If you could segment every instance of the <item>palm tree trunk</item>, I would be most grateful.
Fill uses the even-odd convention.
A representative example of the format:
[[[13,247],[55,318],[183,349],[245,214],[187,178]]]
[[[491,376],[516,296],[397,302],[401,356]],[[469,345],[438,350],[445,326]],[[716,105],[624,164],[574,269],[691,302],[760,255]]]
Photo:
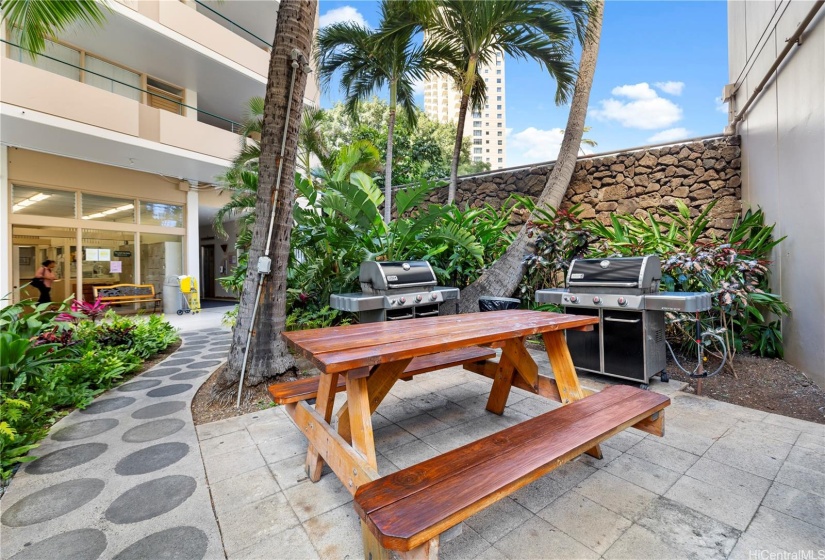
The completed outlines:
[[[397,105],[397,82],[393,81],[390,86],[388,134],[386,155],[385,182],[384,219],[385,223],[389,224],[391,220],[392,204],[392,172],[393,158],[394,128],[396,119]]]
[[[465,76],[465,82],[462,88],[462,95],[460,103],[456,134],[456,138],[451,165],[451,171],[447,203],[452,205],[456,196],[458,169],[463,141],[463,133],[467,109],[475,78],[477,63],[476,57],[471,57],[468,66]]]
[[[582,137],[589,98],[597,61],[604,4],[604,0],[598,0],[593,4],[592,13],[588,22],[587,37],[583,46],[579,70],[568,120],[559,154],[544,189],[537,202],[537,207],[547,207],[558,208],[566,192],[573,174]],[[460,313],[478,311],[477,304],[478,298],[484,295],[508,296],[514,293],[522,279],[524,272],[522,262],[528,248],[527,226],[525,224],[505,253],[475,282],[461,291]],[[526,224],[535,218],[532,214]]]
[[[310,52],[317,0],[281,0],[278,12],[276,34],[270,61],[264,111],[256,209],[257,213],[249,255],[249,265],[240,300],[240,306],[228,362],[213,390],[213,396],[224,399],[235,396],[241,369],[257,291],[258,276],[256,263],[264,253],[272,210],[274,205],[275,223],[271,238],[272,273],[265,277],[249,350],[246,385],[257,385],[267,377],[277,376],[294,367],[295,363],[281,336],[286,320],[286,271],[289,257],[298,133],[307,74],[297,68],[289,116],[287,110],[291,72],[291,52],[296,48],[307,57]],[[285,127],[287,127],[286,141],[279,193],[274,189],[281,157],[281,139]]]

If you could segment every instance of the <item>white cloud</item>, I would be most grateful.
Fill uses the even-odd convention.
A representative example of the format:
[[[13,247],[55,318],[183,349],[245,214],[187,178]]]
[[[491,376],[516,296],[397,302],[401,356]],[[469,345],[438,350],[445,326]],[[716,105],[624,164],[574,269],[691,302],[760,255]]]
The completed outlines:
[[[664,143],[689,138],[690,132],[688,129],[681,127],[677,128],[672,128],[661,131],[648,138],[648,142],[653,143]]]
[[[426,81],[424,79],[421,79],[413,81],[413,90],[414,96],[423,96],[424,94],[425,85]]]
[[[589,112],[593,117],[603,121],[616,121],[628,128],[648,129],[666,128],[682,119],[682,110],[678,105],[667,99],[659,97],[657,93],[645,82],[639,84],[618,86],[612,90],[612,94],[630,99],[629,101],[610,98],[599,102],[600,108],[594,108]]]
[[[343,7],[332,9],[320,16],[319,21],[319,28],[322,28],[328,25],[336,23],[349,22],[358,24],[364,27],[369,27],[363,15],[355,8],[351,6],[343,6]]]
[[[665,82],[658,82],[654,83],[654,86],[665,93],[678,96],[681,95],[685,86],[684,82],[676,81],[669,81]]]
[[[560,128],[545,130],[530,127],[514,134],[511,129],[507,129],[507,166],[513,166],[550,161],[556,159],[563,139],[564,130]]]
[[[612,95],[627,97],[633,99],[654,99],[658,97],[658,94],[645,82],[633,85],[624,85],[616,87],[611,91]]]

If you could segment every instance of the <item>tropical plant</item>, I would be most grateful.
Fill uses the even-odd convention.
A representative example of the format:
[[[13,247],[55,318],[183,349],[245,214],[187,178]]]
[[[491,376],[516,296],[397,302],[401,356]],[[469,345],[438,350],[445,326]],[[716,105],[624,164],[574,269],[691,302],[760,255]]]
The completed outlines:
[[[394,130],[398,105],[405,113],[409,124],[414,128],[417,117],[414,89],[415,82],[424,80],[431,73],[446,73],[451,72],[449,62],[455,54],[445,42],[425,42],[419,45],[414,41],[415,29],[410,26],[399,30],[389,36],[385,36],[384,22],[392,21],[394,14],[402,9],[402,3],[381,0],[381,25],[374,31],[354,22],[336,23],[322,28],[317,35],[317,64],[323,85],[328,87],[331,77],[337,72],[341,71],[341,84],[346,94],[346,106],[349,113],[357,118],[360,103],[385,87],[389,90],[389,109],[384,187],[386,204],[384,210],[384,221],[389,224],[391,216]]]
[[[536,208],[558,208],[568,188],[582,143],[588,104],[598,56],[604,5],[604,0],[591,0],[574,12],[577,30],[581,31],[584,15],[588,15],[585,33],[579,33],[579,40],[582,44],[580,62],[568,119],[558,156],[543,190],[536,203]],[[460,307],[462,312],[475,311],[477,298],[484,294],[509,295],[516,291],[525,269],[521,265],[522,257],[529,249],[530,239],[527,227],[521,229],[506,252],[473,285],[462,291]],[[534,213],[527,222],[542,218]]]
[[[487,97],[486,85],[479,72],[480,66],[492,63],[496,53],[522,59],[531,59],[539,63],[556,82],[555,102],[561,103],[567,100],[575,82],[575,67],[572,57],[573,40],[577,32],[583,37],[587,6],[585,2],[560,2],[552,3],[530,0],[489,0],[482,2],[469,2],[462,0],[414,0],[405,5],[387,27],[389,35],[407,32],[410,28],[421,29],[426,33],[425,44],[430,43],[451,54],[446,60],[450,68],[449,72],[461,93],[448,196],[448,204],[455,199],[459,158],[464,134],[464,124],[468,107],[480,109]]]
[[[18,32],[20,47],[35,56],[45,50],[47,39],[54,37],[77,22],[92,25],[101,25],[105,20],[105,12],[110,10],[106,3],[93,0],[72,0],[54,1],[32,0],[3,0],[0,4],[4,21]]]

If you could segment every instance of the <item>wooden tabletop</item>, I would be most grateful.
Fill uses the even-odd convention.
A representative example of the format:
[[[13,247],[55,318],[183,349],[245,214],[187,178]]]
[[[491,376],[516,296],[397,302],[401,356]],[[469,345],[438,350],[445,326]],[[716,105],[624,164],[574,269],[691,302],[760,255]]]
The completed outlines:
[[[598,324],[597,317],[524,310],[501,311],[432,317],[398,322],[381,322],[287,332],[282,333],[290,347],[312,361],[323,373],[341,372],[478,344],[483,344],[541,333]]]

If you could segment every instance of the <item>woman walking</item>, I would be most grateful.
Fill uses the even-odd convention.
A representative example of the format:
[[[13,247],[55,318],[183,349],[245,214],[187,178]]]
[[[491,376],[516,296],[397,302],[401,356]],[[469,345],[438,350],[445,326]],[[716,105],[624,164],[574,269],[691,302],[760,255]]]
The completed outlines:
[[[46,260],[38,270],[31,284],[39,290],[40,294],[38,301],[39,304],[44,303],[51,303],[51,298],[50,294],[52,284],[57,278],[54,272],[57,263],[53,260]]]

